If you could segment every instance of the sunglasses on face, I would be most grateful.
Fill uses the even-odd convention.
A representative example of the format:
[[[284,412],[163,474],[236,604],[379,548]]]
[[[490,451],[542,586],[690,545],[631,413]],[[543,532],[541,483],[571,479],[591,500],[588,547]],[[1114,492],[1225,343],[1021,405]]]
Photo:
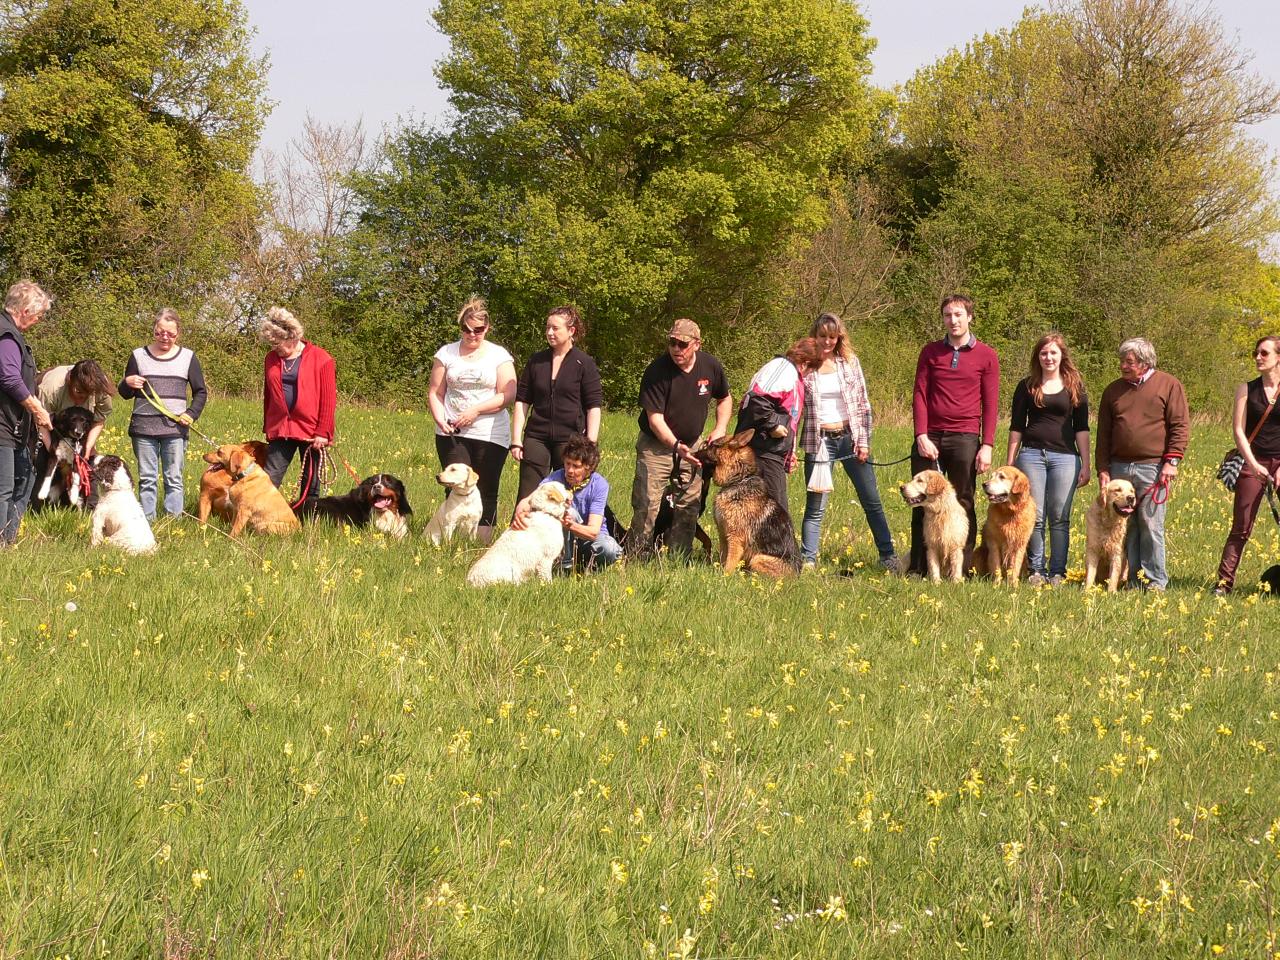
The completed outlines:
[[[481,326],[473,328],[463,324],[461,327],[463,334],[476,336],[482,334],[487,330],[487,326]]]
[[[687,348],[691,345],[693,341],[684,340],[674,337],[669,337],[667,341],[669,347],[673,347],[682,350]]]
[[[1272,355],[1272,351],[1271,351],[1261,349],[1256,352],[1255,356],[1260,357],[1267,357]]]

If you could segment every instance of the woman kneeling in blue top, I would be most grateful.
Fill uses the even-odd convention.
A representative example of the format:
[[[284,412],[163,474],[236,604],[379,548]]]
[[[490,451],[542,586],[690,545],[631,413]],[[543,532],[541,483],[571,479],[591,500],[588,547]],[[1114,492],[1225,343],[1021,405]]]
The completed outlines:
[[[543,480],[543,484],[555,481],[562,483],[572,494],[571,506],[562,519],[565,530],[565,551],[561,565],[565,570],[573,567],[575,547],[586,552],[587,569],[600,568],[613,563],[621,556],[622,548],[609,531],[605,519],[609,486],[607,480],[595,470],[601,460],[598,445],[584,436],[575,434],[566,441],[562,451],[563,467],[552,472]],[[517,504],[512,526],[522,530],[529,512],[528,497]]]

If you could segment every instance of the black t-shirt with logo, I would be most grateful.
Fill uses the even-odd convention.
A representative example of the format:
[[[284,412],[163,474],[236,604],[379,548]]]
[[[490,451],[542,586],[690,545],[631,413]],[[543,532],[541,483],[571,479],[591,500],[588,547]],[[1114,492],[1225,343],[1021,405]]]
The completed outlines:
[[[660,355],[646,369],[641,380],[639,427],[646,434],[655,437],[647,419],[649,413],[660,413],[678,440],[690,445],[703,433],[711,401],[729,397],[728,381],[722,366],[712,355],[698,351],[690,373],[683,372],[667,354]]]

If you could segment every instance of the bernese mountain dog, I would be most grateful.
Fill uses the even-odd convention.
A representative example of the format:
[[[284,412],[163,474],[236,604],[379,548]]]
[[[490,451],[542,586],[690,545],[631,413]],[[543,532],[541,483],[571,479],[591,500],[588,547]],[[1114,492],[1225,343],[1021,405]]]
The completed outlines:
[[[294,507],[295,514],[304,522],[319,519],[359,527],[370,526],[399,540],[408,534],[408,518],[412,513],[403,483],[397,477],[387,474],[378,474],[367,478],[345,495],[309,498]]]

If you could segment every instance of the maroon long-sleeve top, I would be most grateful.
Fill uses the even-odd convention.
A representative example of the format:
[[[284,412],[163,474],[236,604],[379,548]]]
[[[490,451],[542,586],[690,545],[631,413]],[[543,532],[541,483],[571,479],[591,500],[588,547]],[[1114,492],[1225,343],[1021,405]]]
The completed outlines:
[[[945,339],[928,343],[922,349],[918,360],[913,397],[914,435],[946,431],[980,434],[982,444],[993,445],[999,406],[999,359],[994,349],[971,336],[969,342],[956,349]]]

